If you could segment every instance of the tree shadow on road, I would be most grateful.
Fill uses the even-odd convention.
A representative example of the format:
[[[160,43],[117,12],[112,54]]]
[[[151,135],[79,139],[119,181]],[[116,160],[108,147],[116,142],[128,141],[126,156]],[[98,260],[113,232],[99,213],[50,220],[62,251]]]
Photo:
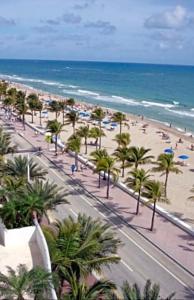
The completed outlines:
[[[192,288],[185,287],[184,292],[185,296],[184,294],[184,298],[185,300],[188,299],[189,300],[194,299],[194,287]],[[176,296],[175,294],[175,298],[176,300]]]

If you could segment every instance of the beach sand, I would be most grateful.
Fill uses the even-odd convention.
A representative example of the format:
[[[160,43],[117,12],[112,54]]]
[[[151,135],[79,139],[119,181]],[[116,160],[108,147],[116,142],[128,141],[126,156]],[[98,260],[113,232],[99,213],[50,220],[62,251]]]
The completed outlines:
[[[168,187],[168,199],[170,200],[170,204],[159,203],[160,206],[190,225],[194,227],[194,200],[188,200],[188,197],[192,195],[190,191],[194,183],[194,151],[190,151],[191,144],[194,143],[194,138],[187,136],[184,132],[180,132],[174,128],[167,127],[161,123],[144,118],[143,121],[140,116],[136,116],[127,114],[129,121],[130,129],[123,127],[123,132],[130,132],[131,140],[130,146],[141,146],[151,149],[150,154],[155,156],[155,160],[166,148],[172,148],[175,154],[175,161],[181,161],[177,156],[184,154],[188,155],[189,157],[184,166],[178,166],[182,173],[177,175],[173,173],[169,174]],[[104,128],[106,136],[102,138],[102,146],[106,148],[109,153],[112,154],[118,145],[113,140],[116,134],[119,133],[119,125],[117,128],[111,131]],[[27,94],[33,91],[37,92],[42,100],[45,99],[59,100],[65,98],[59,96],[36,90],[13,82],[12,85],[19,89],[25,90]],[[68,138],[73,132],[72,125],[66,125],[60,137],[63,142],[66,142]],[[48,118],[49,120],[55,119],[55,114],[50,112],[49,113],[47,118],[42,118],[42,125],[45,129]],[[156,179],[164,182],[165,176],[160,177],[160,173],[152,173],[152,179]],[[89,145],[92,139],[88,139],[88,158],[90,152],[95,150],[95,146]],[[154,167],[150,163],[142,166],[146,170]],[[39,113],[34,118],[34,123],[39,124]],[[170,137],[168,140],[162,139],[162,132]],[[81,150],[81,154],[86,158],[84,144]],[[93,107],[92,105],[86,104],[79,102],[82,107]],[[148,124],[145,134],[141,127],[146,124]],[[62,113],[59,114],[58,121],[62,122]],[[31,122],[31,116],[27,115],[25,119]],[[83,126],[85,122],[76,124],[77,129],[81,125]],[[177,143],[180,137],[184,143]],[[89,122],[90,128],[95,125]],[[113,110],[108,109],[110,113]],[[126,173],[131,169],[127,169]],[[132,125],[133,122],[136,125]],[[124,180],[121,177],[120,180]]]

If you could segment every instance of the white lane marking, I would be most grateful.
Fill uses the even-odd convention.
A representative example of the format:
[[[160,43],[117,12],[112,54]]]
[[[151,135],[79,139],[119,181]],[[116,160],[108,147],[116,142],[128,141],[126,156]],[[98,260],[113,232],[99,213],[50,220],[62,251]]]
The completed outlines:
[[[92,207],[92,206],[91,202],[87,200],[84,196],[80,195],[79,195],[88,205]]]
[[[78,215],[73,209],[70,209],[70,210],[75,217],[79,216]]]
[[[127,234],[121,229],[118,230],[129,240],[137,247],[149,257],[162,268],[168,273],[181,284],[185,287],[189,287],[184,282],[171,272],[169,269],[159,262],[150,254],[142,247],[136,242]],[[52,170],[53,173],[56,174],[57,177],[61,179],[61,177],[56,171]],[[106,218],[106,216],[102,213],[98,211],[99,214]],[[85,198],[82,195],[82,199],[87,202]],[[108,221],[111,223],[115,226],[115,225],[112,221]],[[48,166],[44,161],[44,163],[48,168]],[[71,186],[70,185],[71,189],[75,189]],[[41,161],[43,160],[39,158]],[[75,215],[75,212],[71,212],[74,213]],[[76,215],[77,217],[77,214]]]
[[[121,262],[129,271],[133,272],[133,270],[125,261],[121,260]]]
[[[121,229],[119,229],[120,232],[137,247],[149,257],[162,268],[168,273],[175,279],[185,287],[188,287],[185,283],[170,271],[168,271],[170,270],[158,261],[142,247],[136,242],[127,234]]]

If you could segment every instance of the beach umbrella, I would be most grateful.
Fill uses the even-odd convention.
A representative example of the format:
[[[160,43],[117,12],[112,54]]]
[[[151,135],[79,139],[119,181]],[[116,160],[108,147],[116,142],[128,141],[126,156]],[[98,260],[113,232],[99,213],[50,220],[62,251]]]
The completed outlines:
[[[117,127],[117,123],[113,123],[115,122],[111,123],[112,128],[113,127]]]
[[[164,151],[164,153],[169,154],[173,154],[174,153],[172,149],[170,148],[166,148]]]
[[[177,157],[183,160],[186,160],[190,157],[187,155],[183,155],[185,154],[179,156]]]

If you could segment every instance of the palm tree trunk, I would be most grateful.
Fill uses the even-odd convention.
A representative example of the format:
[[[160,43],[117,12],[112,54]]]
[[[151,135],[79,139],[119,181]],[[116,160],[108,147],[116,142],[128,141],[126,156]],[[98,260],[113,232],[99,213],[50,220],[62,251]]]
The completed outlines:
[[[58,112],[57,111],[55,112],[56,116],[56,121],[58,118]]]
[[[22,120],[24,131],[25,129],[25,114],[22,114]]]
[[[125,173],[125,169],[124,162],[123,160],[122,167],[122,177],[124,177]]]
[[[85,154],[87,154],[87,138],[85,136]]]
[[[141,190],[139,190],[137,202],[136,213],[137,216],[139,214],[139,210],[140,200]]]
[[[99,171],[98,185],[98,188],[102,187],[101,186],[101,175]]]
[[[99,141],[99,149],[101,149],[101,135],[100,133]],[[101,120],[100,122],[100,131],[101,133]]]
[[[63,126],[64,124],[65,116],[64,109],[63,110]]]
[[[96,151],[98,147],[98,137],[95,142],[96,146]]]
[[[42,125],[42,121],[41,110],[39,113],[39,123],[41,127]]]
[[[154,225],[155,212],[156,208],[156,199],[154,202],[153,212],[152,217],[151,226],[150,230],[153,231]]]
[[[75,153],[75,161],[76,171],[78,171],[78,153]]]
[[[31,123],[34,123],[34,111],[32,109],[31,114],[32,118],[31,119]]]
[[[120,135],[122,132],[122,122],[120,122]]]
[[[165,197],[167,197],[167,187],[168,177],[169,173],[167,172],[166,171],[165,185],[164,184],[165,190],[164,189]]]
[[[109,197],[110,183],[110,171],[108,171],[107,185],[107,200]]]
[[[73,134],[75,134],[75,124],[74,123],[72,124],[73,128]]]
[[[57,143],[58,135],[55,135],[55,153],[57,156]]]

